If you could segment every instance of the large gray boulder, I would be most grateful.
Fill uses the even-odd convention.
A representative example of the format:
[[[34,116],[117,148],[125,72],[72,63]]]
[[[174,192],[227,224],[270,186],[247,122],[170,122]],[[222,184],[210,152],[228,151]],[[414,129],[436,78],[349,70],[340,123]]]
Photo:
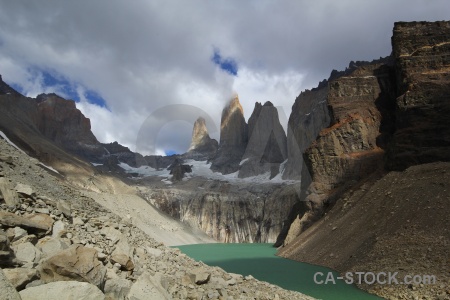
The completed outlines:
[[[36,196],[35,192],[34,191],[31,186],[24,184],[18,183],[15,188],[16,192],[26,198],[32,198]]]
[[[2,195],[5,202],[7,206],[15,206],[19,205],[20,202],[16,192],[13,189],[11,184],[8,180],[8,179],[4,177],[0,177],[0,194]]]
[[[38,299],[55,300],[67,299],[74,300],[101,300],[105,299],[104,294],[95,286],[91,284],[83,282],[71,281],[59,281],[37,286],[28,288],[23,290],[19,293],[22,300],[34,300]]]
[[[80,245],[74,245],[66,249],[61,251],[41,262],[39,269],[42,281],[46,283],[57,281],[66,281],[75,280],[77,281],[88,282],[100,288],[102,288],[104,284],[106,269],[103,265],[97,258],[97,252],[95,249],[84,247]]]
[[[159,300],[170,299],[170,297],[166,290],[162,287],[161,282],[161,277],[158,273],[152,276],[147,272],[142,274],[132,286],[128,295],[128,299],[131,300],[159,299]]]
[[[128,270],[133,270],[135,265],[134,266],[133,256],[134,248],[129,245],[125,237],[122,237],[117,244],[115,250],[112,252],[111,257],[111,261],[115,263],[119,263],[123,269]]]
[[[130,291],[132,284],[132,282],[126,279],[120,278],[113,278],[115,279],[110,279],[105,282],[105,286],[104,291],[106,297],[110,299],[112,299],[123,300],[128,299],[127,296]]]
[[[32,263],[30,264],[37,263],[38,263],[42,256],[42,255],[41,251],[34,246],[31,242],[25,242],[13,247],[14,252],[17,260],[18,261],[23,264]]]
[[[41,239],[36,243],[36,246],[42,253],[45,257],[50,257],[65,249],[66,249],[70,246],[64,240],[60,238],[45,237]]]
[[[14,268],[12,269],[3,269],[3,271],[5,275],[14,287],[18,290],[22,290],[26,285],[34,280],[38,279],[38,274],[36,269],[26,268]]]

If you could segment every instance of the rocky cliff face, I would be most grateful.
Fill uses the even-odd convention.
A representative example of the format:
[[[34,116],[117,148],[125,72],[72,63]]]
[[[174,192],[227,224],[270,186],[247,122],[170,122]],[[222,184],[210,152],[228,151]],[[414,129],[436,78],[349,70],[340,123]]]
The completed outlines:
[[[309,174],[303,174],[302,181],[302,190],[307,189],[304,201],[308,203],[309,211],[303,211],[294,222],[286,239],[285,243],[289,243],[292,239],[322,215],[327,206],[332,205],[338,196],[351,185],[371,173],[384,164],[384,151],[393,128],[393,101],[395,93],[395,77],[393,67],[389,65],[389,59],[385,63],[377,61],[371,64],[363,64],[352,68],[329,82],[327,87],[323,87],[304,94],[299,97],[316,103],[315,107],[318,114],[315,118],[318,125],[310,125],[309,130],[296,127],[292,124],[302,124],[306,122],[295,115],[289,119],[292,125],[292,137],[296,138],[297,145],[297,151],[307,146],[306,142],[311,140],[315,132],[329,120],[330,124],[319,132],[318,136],[304,152],[303,158]],[[326,101],[328,108],[329,119],[323,105]],[[293,105],[299,110],[300,106]]]
[[[263,105],[257,102],[253,112],[248,122],[248,144],[242,158],[244,162],[240,164],[238,177],[243,178],[270,172],[272,178],[279,173],[279,167],[281,163],[287,159],[287,149],[286,134],[280,123],[277,110],[271,102],[267,102]]]
[[[299,200],[294,186],[288,186],[268,184],[258,185],[242,183],[238,184],[218,181],[210,181],[199,178],[192,178],[188,181],[181,181],[169,189],[164,187],[160,188],[153,186],[143,191],[143,196],[155,206],[176,219],[189,223],[195,228],[199,228],[217,241],[224,242],[226,235],[226,227],[230,230],[229,242],[265,242],[270,243],[275,242],[279,233],[289,218],[289,210]]]
[[[327,103],[328,82],[324,81],[319,87],[311,90],[307,90],[301,93],[297,98],[292,108],[292,112],[289,118],[287,138],[288,162],[285,170],[283,174],[283,178],[288,179],[300,179],[303,165],[303,153],[308,146],[314,141],[321,130],[329,125],[330,119]]]
[[[237,96],[229,102],[222,112],[219,149],[212,162],[211,169],[225,174],[232,173],[238,171],[239,165],[246,148],[248,139],[247,124],[245,121],[243,109]]]
[[[396,130],[390,152],[388,165],[392,169],[400,170],[412,165],[436,161],[450,161],[450,103],[449,99],[450,91],[450,22],[417,22],[407,23],[401,22],[395,24],[392,41],[398,89],[398,97],[396,101]]]
[[[393,69],[387,65],[374,64],[360,67],[348,76],[344,76],[329,83],[327,99],[331,118],[330,126],[320,132],[318,137],[305,152],[305,159],[316,187],[322,190],[331,190],[349,181],[356,180],[373,171],[382,161],[384,153],[383,149],[386,145],[383,138],[390,133],[390,126],[381,126],[382,122],[393,124],[390,120],[389,109],[394,89],[393,82]]]
[[[117,164],[115,161],[119,162],[123,162],[127,164],[132,167],[139,167],[143,165],[147,165],[148,164],[145,159],[140,153],[132,152],[129,148],[122,145],[115,141],[116,142],[106,144],[102,142],[102,145],[105,150],[106,154],[98,158],[98,161],[102,163],[107,166],[109,165],[113,168],[115,168]]]
[[[57,169],[66,176],[76,180],[72,175],[75,174],[79,177],[85,175],[91,174],[93,170],[89,164],[63,150],[61,146],[56,145],[51,139],[43,135],[38,126],[41,119],[36,99],[25,97],[13,89],[4,82],[0,80],[0,130],[4,132],[11,140],[27,153],[38,158],[43,162],[51,165]]]
[[[105,150],[93,134],[91,130],[90,120],[83,115],[76,107],[75,102],[71,100],[66,100],[54,94],[41,94],[36,99],[39,116],[37,126],[44,136],[45,136],[68,151],[88,159],[98,157],[105,154]]]
[[[187,158],[192,158],[198,160],[207,160],[214,157],[217,151],[218,147],[218,143],[215,139],[211,139],[208,132],[205,119],[201,117],[199,117],[194,124],[192,136],[191,144],[188,151],[184,156]]]
[[[385,169],[402,170],[409,166],[431,162],[450,160],[449,147],[450,129],[450,108],[448,99],[450,84],[450,22],[415,22],[411,23],[396,23],[392,40],[393,46],[392,59],[375,61],[337,75],[328,83],[326,98],[330,115],[330,125],[319,133],[318,137],[305,151],[303,157],[313,181],[305,194],[306,212],[298,213],[285,239],[286,255],[292,258],[296,257],[290,251],[303,254],[296,258],[305,259],[306,253],[312,249],[324,249],[331,239],[322,236],[335,236],[340,227],[352,224],[351,230],[340,232],[351,235],[360,227],[348,220],[364,220],[365,225],[368,218],[361,218],[367,211],[367,204],[362,205],[350,215],[346,211],[348,205],[353,205],[352,194],[357,195],[358,201],[373,202],[373,191],[366,192]],[[422,213],[426,208],[417,200],[418,210],[413,212],[408,201],[412,195],[421,194],[425,189],[408,184],[409,193],[401,186],[409,180],[402,180],[396,185],[383,178],[384,182],[399,191],[396,201],[405,201],[403,210],[399,204],[389,209],[383,204],[377,211],[383,221],[382,226],[378,226],[379,217],[375,218],[371,235],[364,243],[356,239],[357,245],[341,247],[348,253],[334,255],[330,250],[322,252],[325,256],[315,255],[311,262],[325,264],[345,270],[346,266],[330,263],[333,259],[348,262],[348,258],[368,252],[378,239],[372,240],[374,229],[382,234],[396,226],[407,223],[418,228],[430,227],[437,220],[442,221],[446,218],[437,215],[432,217]],[[337,206],[343,211],[337,212],[333,221],[327,221],[329,214],[309,230],[304,231],[327,211]],[[406,214],[418,214],[421,218],[408,216],[406,221],[398,221]],[[322,238],[313,238],[317,228],[321,228]],[[422,171],[439,170],[434,166],[424,166]],[[381,200],[393,197],[389,190]],[[372,257],[382,257],[387,252],[378,252]],[[391,248],[390,241],[380,249]],[[331,235],[326,226],[334,226]],[[370,232],[367,225],[362,231]],[[428,177],[420,174],[416,179]],[[429,225],[419,224],[419,219]],[[396,177],[395,172],[387,176]],[[435,200],[440,203],[439,195]],[[426,240],[430,237],[420,237]],[[401,196],[402,191],[407,194]]]

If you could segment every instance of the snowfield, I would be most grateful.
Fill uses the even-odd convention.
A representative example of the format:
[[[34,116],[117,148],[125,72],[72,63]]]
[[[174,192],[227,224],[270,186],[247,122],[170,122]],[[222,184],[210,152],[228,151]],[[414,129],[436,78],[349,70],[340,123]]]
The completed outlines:
[[[238,178],[238,171],[233,173],[224,175],[224,174],[217,172],[213,172],[210,168],[212,164],[205,161],[198,161],[191,159],[187,160],[183,163],[192,166],[192,173],[186,173],[182,181],[186,181],[194,177],[202,177],[211,180],[218,180],[233,183],[237,182],[260,183],[294,183],[298,181],[290,180],[283,180],[282,176],[287,160],[280,165],[280,173],[270,180],[270,172],[255,176],[244,178]],[[148,166],[142,166],[138,168],[132,167],[125,163],[122,162],[118,165],[128,173],[137,173],[140,177],[154,176],[163,177],[162,181],[167,184],[172,184],[172,175],[170,175],[170,171],[166,169],[157,170]],[[245,160],[241,162],[244,163]]]

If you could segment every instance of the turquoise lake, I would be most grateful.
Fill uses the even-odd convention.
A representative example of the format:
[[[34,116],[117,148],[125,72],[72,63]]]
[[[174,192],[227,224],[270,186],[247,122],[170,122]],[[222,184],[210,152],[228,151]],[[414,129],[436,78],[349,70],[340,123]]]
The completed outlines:
[[[327,272],[334,272],[334,279],[340,275],[338,273],[324,267],[294,261],[279,257],[275,255],[276,249],[270,244],[218,244],[201,244],[177,246],[182,252],[196,260],[201,261],[211,266],[217,266],[228,272],[236,273],[244,275],[251,275],[260,280],[266,281],[286,289],[298,291],[319,299],[334,300],[348,300],[383,299],[359,289],[354,285],[348,285],[342,280],[336,280],[336,284],[316,284],[313,277],[316,272],[321,272],[325,275],[321,278],[325,281]]]

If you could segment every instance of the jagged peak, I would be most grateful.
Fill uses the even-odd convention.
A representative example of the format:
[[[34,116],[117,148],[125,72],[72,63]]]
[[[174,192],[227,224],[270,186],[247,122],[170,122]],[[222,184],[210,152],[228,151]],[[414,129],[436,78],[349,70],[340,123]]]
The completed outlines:
[[[199,117],[195,122],[194,124],[192,137],[193,139],[196,137],[201,137],[208,136],[209,138],[209,134],[206,125],[206,121],[203,117]]]
[[[45,103],[43,102],[50,104],[61,104],[69,107],[76,108],[75,102],[74,100],[66,99],[62,97],[55,93],[51,93],[45,94],[47,93],[40,93],[35,99],[36,103],[38,104]]]
[[[237,111],[244,117],[244,113],[243,108],[239,100],[239,98],[237,94],[235,94],[225,107],[222,112],[221,127],[222,128],[228,125],[231,116]]]
[[[203,117],[199,117],[195,122],[193,127],[192,138],[190,146],[188,150],[189,151],[196,149],[199,146],[210,140],[210,138],[206,125],[206,121]]]

